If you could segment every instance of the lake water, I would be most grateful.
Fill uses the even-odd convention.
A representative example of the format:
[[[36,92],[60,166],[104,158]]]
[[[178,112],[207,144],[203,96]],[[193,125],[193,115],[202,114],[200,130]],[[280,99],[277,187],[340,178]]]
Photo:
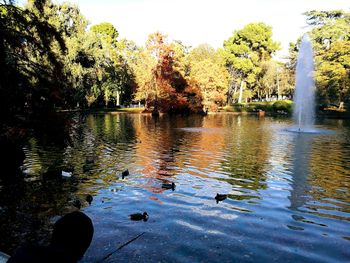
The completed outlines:
[[[68,147],[59,147],[31,138],[25,148],[24,180],[17,184],[0,186],[0,240],[1,250],[11,253],[16,246],[26,241],[45,243],[52,224],[61,215],[73,209],[75,202],[80,199],[83,211],[93,220],[95,231],[92,243],[81,262],[97,262],[122,245],[142,233],[140,237],[114,253],[103,262],[350,262],[350,122],[342,120],[319,120],[317,128],[329,131],[316,134],[300,134],[286,131],[292,125],[289,119],[262,118],[229,114],[219,114],[204,116],[175,117],[161,116],[158,120],[143,114],[108,113],[74,117],[71,129],[72,144]],[[50,169],[73,171],[71,178],[47,178],[43,175]],[[148,221],[130,221],[128,214],[144,211],[150,215]],[[217,193],[229,195],[227,199],[218,203],[214,198]],[[175,191],[162,188],[162,183],[176,183]],[[94,196],[90,206],[85,200],[87,194]],[[130,175],[122,179],[121,172],[129,169]]]

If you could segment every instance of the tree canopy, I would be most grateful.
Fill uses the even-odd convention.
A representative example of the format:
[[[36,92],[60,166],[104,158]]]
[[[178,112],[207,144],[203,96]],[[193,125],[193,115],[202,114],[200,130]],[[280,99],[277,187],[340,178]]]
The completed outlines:
[[[144,104],[147,111],[178,112],[189,112],[216,111],[227,104],[252,100],[270,100],[273,96],[280,99],[293,93],[293,76],[298,43],[291,45],[290,60],[286,63],[274,60],[273,56],[280,46],[272,37],[272,27],[264,23],[251,23],[235,31],[223,43],[223,48],[216,49],[207,44],[202,44],[195,47],[186,46],[180,40],[170,41],[164,33],[156,32],[150,35],[144,46],[138,46],[130,40],[120,38],[117,26],[107,22],[94,25],[90,25],[77,5],[65,2],[57,4],[50,0],[31,0],[23,7],[17,7],[13,1],[1,0],[0,15],[0,65],[3,76],[0,80],[0,94],[3,101],[1,104],[2,118],[12,121],[12,116],[19,116],[25,114],[41,114],[43,108],[47,110],[100,107],[112,107],[134,103]],[[316,81],[320,100],[325,103],[338,103],[349,100],[350,14],[340,10],[332,11],[310,11],[305,13],[315,51],[316,73]]]
[[[226,64],[230,71],[232,76],[236,79],[236,82],[240,82],[240,94],[238,102],[242,102],[243,89],[245,82],[248,83],[250,89],[253,90],[259,73],[261,72],[261,63],[270,60],[275,51],[279,49],[279,44],[272,40],[272,28],[264,23],[252,23],[245,26],[243,29],[234,31],[232,36],[224,42],[224,47],[226,60]]]
[[[311,11],[305,13],[307,21],[311,27],[308,33],[312,40],[314,48],[316,69],[316,85],[320,103],[329,104],[338,104],[345,101],[349,101],[350,89],[349,91],[350,66],[350,13],[339,10],[333,11]]]

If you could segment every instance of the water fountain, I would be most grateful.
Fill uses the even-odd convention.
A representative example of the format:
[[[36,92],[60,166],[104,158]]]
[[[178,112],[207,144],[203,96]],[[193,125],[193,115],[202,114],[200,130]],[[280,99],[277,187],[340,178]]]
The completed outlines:
[[[314,123],[315,115],[315,93],[314,70],[314,65],[313,52],[312,45],[310,39],[306,33],[302,40],[297,60],[296,75],[296,85],[294,95],[294,111],[293,113],[294,121],[297,127],[293,130],[300,132],[312,132]]]

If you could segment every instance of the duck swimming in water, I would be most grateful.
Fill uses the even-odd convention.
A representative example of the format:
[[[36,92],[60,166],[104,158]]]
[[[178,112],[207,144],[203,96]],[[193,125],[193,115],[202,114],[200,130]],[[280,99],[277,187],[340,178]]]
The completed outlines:
[[[72,172],[70,172],[62,171],[61,176],[62,174],[62,178],[63,177],[69,178],[72,177]]]
[[[227,197],[227,195],[225,194],[218,194],[217,192],[217,195],[215,197],[217,203],[219,203],[219,201],[222,201],[226,199]]]
[[[137,221],[144,220],[142,221],[147,221],[149,216],[148,216],[147,212],[142,213],[144,214],[138,213],[137,213],[129,215],[129,218],[132,220]]]
[[[172,189],[174,191],[176,186],[174,182],[170,183],[172,184],[168,183],[163,183],[162,186],[163,189]]]
[[[93,200],[93,197],[89,194],[86,196],[86,200],[89,204],[90,206]]]
[[[129,173],[128,169],[127,168],[126,170],[122,172],[122,179],[123,179],[130,174]]]

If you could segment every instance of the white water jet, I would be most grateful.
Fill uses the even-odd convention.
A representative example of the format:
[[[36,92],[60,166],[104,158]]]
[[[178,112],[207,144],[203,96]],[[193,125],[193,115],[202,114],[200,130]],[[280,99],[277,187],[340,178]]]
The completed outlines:
[[[314,62],[312,45],[308,36],[305,34],[302,40],[297,60],[296,75],[296,83],[294,95],[294,105],[293,118],[299,132],[306,132],[313,129],[314,122],[315,116],[315,93],[314,70]]]

